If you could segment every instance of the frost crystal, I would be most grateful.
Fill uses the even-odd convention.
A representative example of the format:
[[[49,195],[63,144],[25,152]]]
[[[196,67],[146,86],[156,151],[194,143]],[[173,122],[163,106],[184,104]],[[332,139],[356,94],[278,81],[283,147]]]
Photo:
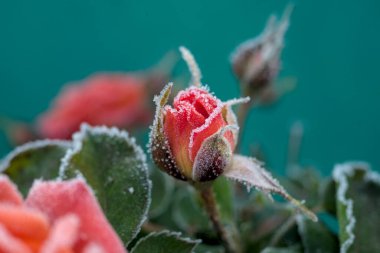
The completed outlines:
[[[356,169],[360,168],[366,172],[365,180],[371,181],[376,183],[380,183],[380,176],[378,173],[370,171],[368,163],[360,162],[351,162],[343,164],[339,164],[334,167],[333,176],[334,180],[338,183],[337,196],[337,200],[345,206],[346,206],[346,216],[348,220],[348,223],[345,229],[348,237],[341,245],[340,253],[346,253],[354,242],[355,238],[354,231],[356,220],[355,216],[354,218],[353,207],[354,203],[352,199],[347,198],[346,194],[349,187],[347,177],[353,176]]]
[[[199,67],[194,57],[190,51],[185,47],[181,46],[179,49],[181,53],[183,58],[186,62],[190,71],[192,78],[192,84],[195,86],[201,86],[201,81],[202,75]]]

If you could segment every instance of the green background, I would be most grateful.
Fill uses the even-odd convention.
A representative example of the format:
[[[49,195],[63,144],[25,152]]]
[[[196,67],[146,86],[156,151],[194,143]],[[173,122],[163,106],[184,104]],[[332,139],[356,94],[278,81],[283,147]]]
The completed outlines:
[[[157,62],[164,53],[181,45],[189,47],[198,59],[204,75],[203,81],[222,99],[240,96],[228,63],[228,56],[237,44],[260,33],[270,13],[281,14],[288,2],[271,0],[252,1],[247,0],[217,1],[194,0],[190,1],[104,0],[67,0],[63,1],[39,0],[1,0],[0,5],[0,115],[30,121],[47,108],[51,100],[65,83],[83,78],[96,71],[129,71],[147,68]],[[278,172],[284,170],[289,129],[295,121],[300,120],[304,123],[304,137],[301,155],[303,164],[317,166],[326,174],[330,172],[334,164],[350,160],[365,160],[371,163],[376,169],[380,169],[380,153],[377,147],[380,137],[379,97],[380,93],[379,67],[380,51],[380,2],[375,0],[349,1],[319,0],[294,1],[295,9],[291,18],[291,25],[286,37],[281,76],[296,76],[298,80],[297,88],[274,106],[256,110],[250,114],[244,142],[246,150],[250,143],[260,142],[267,156],[269,165]],[[4,136],[0,134],[0,155],[4,155],[9,149]]]

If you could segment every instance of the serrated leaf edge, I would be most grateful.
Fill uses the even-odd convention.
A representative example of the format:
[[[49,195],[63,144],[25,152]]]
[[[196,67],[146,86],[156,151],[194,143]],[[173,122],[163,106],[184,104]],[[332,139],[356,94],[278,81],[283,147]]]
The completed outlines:
[[[58,140],[50,139],[46,139],[44,140],[40,140],[29,142],[17,147],[2,159],[0,165],[0,172],[4,172],[10,164],[13,159],[18,155],[26,151],[37,149],[44,147],[56,145],[66,148],[70,148],[71,147],[71,143],[70,141]]]
[[[137,228],[131,236],[126,246],[133,240],[140,231],[143,224],[147,219],[150,206],[151,202],[151,195],[152,183],[149,176],[148,168],[146,160],[146,156],[141,147],[136,144],[135,138],[129,136],[128,132],[121,130],[115,127],[99,126],[91,126],[86,123],[82,123],[79,131],[73,134],[72,141],[72,147],[66,151],[65,156],[61,160],[61,165],[59,169],[59,180],[64,180],[64,173],[72,157],[80,152],[82,148],[82,143],[87,134],[89,133],[93,135],[102,135],[104,134],[110,137],[118,137],[123,139],[129,144],[130,144],[143,164],[143,172],[145,172],[148,179],[148,199],[147,204],[139,224],[138,223]],[[85,176],[84,178],[79,172],[77,176],[85,180]]]
[[[135,247],[136,249],[138,245],[148,239],[152,237],[163,235],[174,237],[179,240],[190,244],[195,244],[192,249],[192,252],[198,244],[202,242],[202,240],[198,239],[195,240],[188,237],[182,237],[181,238],[182,234],[181,232],[175,232],[167,230],[162,230],[164,231],[157,232],[153,232],[144,237],[138,241],[132,250],[131,253],[134,253]]]

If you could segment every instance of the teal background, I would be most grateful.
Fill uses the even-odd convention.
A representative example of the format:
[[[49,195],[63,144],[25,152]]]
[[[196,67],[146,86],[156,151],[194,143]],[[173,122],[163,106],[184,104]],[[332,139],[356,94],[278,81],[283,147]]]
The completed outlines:
[[[144,69],[157,62],[164,53],[181,45],[189,47],[198,59],[204,75],[204,80],[220,98],[225,100],[240,95],[228,63],[229,53],[242,41],[260,33],[270,13],[281,14],[288,2],[271,0],[254,1],[250,0],[218,1],[195,0],[189,1],[67,0],[63,1],[39,0],[2,0],[0,4],[0,115],[30,121],[47,108],[51,100],[66,82],[81,79],[94,72],[101,71],[127,71]],[[246,151],[250,143],[261,142],[271,168],[279,172],[284,170],[289,129],[294,121],[301,120],[304,124],[304,138],[301,155],[303,164],[317,166],[326,174],[330,172],[334,164],[350,160],[366,160],[376,168],[380,169],[380,153],[377,147],[380,137],[379,97],[380,93],[379,67],[380,51],[380,2],[375,0],[351,1],[317,0],[294,1],[295,9],[291,19],[291,25],[286,37],[281,76],[295,76],[299,79],[297,88],[274,106],[254,111],[249,115],[247,130],[244,140]],[[0,134],[0,155],[4,155],[9,149],[4,136]]]

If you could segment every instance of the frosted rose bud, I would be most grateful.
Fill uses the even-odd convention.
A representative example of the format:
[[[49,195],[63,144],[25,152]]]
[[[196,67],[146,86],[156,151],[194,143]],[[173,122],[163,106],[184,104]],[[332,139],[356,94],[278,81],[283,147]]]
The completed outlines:
[[[181,180],[200,181],[208,181],[217,178],[231,162],[233,152],[235,148],[237,136],[236,121],[235,116],[228,104],[222,102],[217,98],[210,94],[205,88],[193,86],[185,90],[178,93],[174,100],[173,106],[166,105],[172,85],[170,83],[155,100],[157,104],[156,118],[152,128],[150,146],[153,159],[159,168],[171,175]]]
[[[288,8],[280,21],[277,22],[276,17],[272,16],[269,20],[264,32],[257,37],[247,41],[238,46],[232,55],[231,59],[233,71],[240,82],[244,93],[255,98],[260,95],[260,99],[265,100],[265,95],[268,94],[267,89],[271,89],[280,68],[280,57],[283,46],[284,35],[289,25],[289,17],[291,8]],[[264,92],[266,94],[260,94]]]

